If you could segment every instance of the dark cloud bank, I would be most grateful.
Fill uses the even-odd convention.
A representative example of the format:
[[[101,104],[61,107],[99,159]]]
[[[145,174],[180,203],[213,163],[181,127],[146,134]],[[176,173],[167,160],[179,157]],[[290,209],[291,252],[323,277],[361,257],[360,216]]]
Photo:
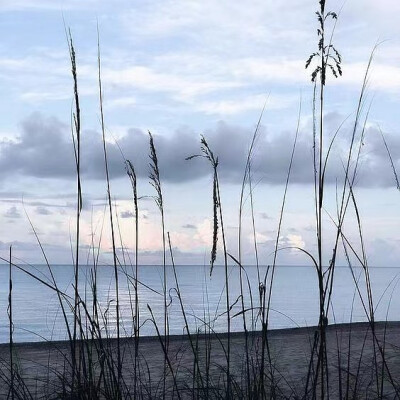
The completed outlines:
[[[54,118],[48,118],[36,113],[25,119],[21,125],[21,133],[17,140],[0,142],[0,179],[17,175],[45,178],[70,179],[75,177],[75,170],[73,149],[69,134],[69,127]],[[210,167],[204,159],[197,158],[190,161],[184,161],[187,156],[200,153],[200,136],[192,130],[179,129],[169,137],[153,135],[158,154],[162,180],[176,183],[194,180],[210,174]],[[221,179],[230,182],[241,182],[249,144],[252,136],[252,129],[239,127],[220,122],[215,129],[204,132],[205,137],[220,161],[219,168]],[[286,177],[295,130],[273,133],[262,127],[256,148],[252,168],[256,179],[262,179],[262,183],[283,184]],[[362,151],[358,183],[362,186],[391,186],[395,184],[389,158],[378,129],[369,127]],[[147,178],[149,169],[148,164],[149,137],[147,133],[137,129],[129,129],[124,137],[118,143],[125,157],[131,160],[139,177]],[[82,174],[89,179],[104,179],[104,163],[100,133],[92,131],[83,131],[82,136]],[[311,128],[300,132],[291,179],[292,183],[305,184],[313,182],[312,167],[312,145]],[[334,183],[337,178],[343,177],[343,163],[346,159],[346,146],[349,140],[350,127],[344,128],[337,141],[328,167],[327,182]],[[115,143],[108,143],[109,169],[113,178],[125,176],[122,154]],[[396,168],[400,166],[400,138],[392,135],[386,137]],[[327,126],[332,126],[341,122],[338,115],[331,115],[326,118]]]

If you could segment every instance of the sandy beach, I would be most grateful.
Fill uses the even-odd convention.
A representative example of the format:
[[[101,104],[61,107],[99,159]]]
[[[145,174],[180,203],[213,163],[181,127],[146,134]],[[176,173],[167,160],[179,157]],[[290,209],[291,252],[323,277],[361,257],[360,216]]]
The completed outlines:
[[[376,374],[373,373],[374,343],[369,324],[365,323],[330,325],[327,330],[329,381],[330,398],[335,399],[343,398],[346,393],[350,393],[352,398],[376,398]],[[31,393],[34,398],[57,398],[63,391],[63,379],[68,373],[68,356],[70,349],[69,342],[18,343],[14,345],[14,356],[20,377],[15,384],[20,393]],[[298,328],[270,331],[268,336],[277,398],[305,398],[306,380],[315,328]],[[169,341],[168,357],[170,364],[168,368],[166,390],[170,399],[176,397],[176,386],[181,391],[181,398],[193,398],[195,389],[199,385],[193,383],[194,359],[188,336],[170,336]],[[386,398],[396,398],[396,393],[392,383],[400,383],[400,322],[376,323],[376,337],[381,347],[375,346],[379,368],[378,375],[384,375],[383,384]],[[140,364],[142,373],[141,384],[143,398],[161,398],[163,390],[162,381],[164,366],[164,357],[159,337],[142,337],[139,343]],[[211,360],[207,377],[209,387],[223,389],[225,384],[226,352],[227,334],[221,334],[208,337],[198,336],[196,342],[197,352],[201,369],[207,365],[207,356]],[[235,332],[231,337],[231,370],[235,382],[244,384],[245,374],[245,334]],[[129,388],[132,384],[133,368],[134,340],[127,338],[121,340],[123,363],[122,371],[124,383]],[[6,383],[9,378],[9,344],[1,344],[0,349],[1,371],[2,380]],[[249,334],[249,345],[251,349],[253,367],[257,368],[256,355],[260,350],[261,336],[259,332]],[[105,347],[115,356],[116,339],[106,341]],[[1,384],[0,398],[7,396],[7,384]],[[384,351],[387,368],[382,365],[382,352]]]

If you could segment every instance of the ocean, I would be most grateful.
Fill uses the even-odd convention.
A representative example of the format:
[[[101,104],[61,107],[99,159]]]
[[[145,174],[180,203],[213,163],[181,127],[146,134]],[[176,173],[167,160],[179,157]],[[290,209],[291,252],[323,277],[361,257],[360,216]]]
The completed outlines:
[[[57,295],[53,290],[14,266],[12,270],[13,283],[12,298],[13,320],[13,337],[15,342],[29,342],[67,339],[67,333]],[[277,266],[275,272],[270,315],[270,329],[317,325],[319,309],[317,275],[315,269],[310,266]],[[191,332],[210,328],[217,332],[224,332],[227,328],[224,266],[215,266],[211,278],[209,266],[182,266],[175,266],[182,297]],[[139,266],[138,278],[139,282],[140,334],[144,336],[156,335],[155,327],[150,318],[150,306],[159,330],[163,332],[163,321],[162,266]],[[353,277],[348,267],[336,267],[329,323],[362,322],[367,320],[360,296],[356,289]],[[375,267],[369,269],[371,278],[375,311],[375,320],[400,320],[400,300],[398,284],[400,269],[394,268]],[[110,266],[99,266],[97,270],[97,287],[99,308],[102,312],[103,330],[110,336],[116,336],[114,268]],[[132,308],[134,304],[133,287],[126,275],[133,276],[133,268],[129,266],[119,269],[119,294],[121,321],[121,335],[128,336],[133,335]],[[245,266],[247,277],[244,282],[246,316],[249,329],[260,329],[257,308],[259,304],[258,274],[256,266]],[[183,316],[177,295],[172,266],[167,266],[168,310],[170,334],[185,334]],[[243,331],[243,320],[241,309],[239,270],[237,266],[229,266],[229,284],[232,324],[232,331]],[[9,341],[8,299],[9,271],[8,265],[0,265],[0,343]],[[73,265],[55,265],[51,267],[59,289],[69,295],[73,305]],[[92,300],[90,281],[92,266],[81,266],[79,270],[79,291],[89,308]],[[48,267],[43,265],[23,267],[44,281],[51,283]],[[360,291],[367,305],[364,274],[362,268],[354,268],[355,275],[359,280]],[[70,323],[72,314],[69,306],[65,303]],[[262,267],[259,273],[263,278],[267,267]]]

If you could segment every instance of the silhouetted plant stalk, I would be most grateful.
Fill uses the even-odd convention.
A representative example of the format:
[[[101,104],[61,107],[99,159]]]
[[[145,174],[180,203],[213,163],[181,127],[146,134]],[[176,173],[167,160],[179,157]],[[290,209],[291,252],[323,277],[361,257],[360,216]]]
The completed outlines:
[[[99,237],[96,244],[94,240],[95,232],[92,227],[91,241],[92,267],[90,270],[90,283],[92,294],[92,314],[90,314],[85,304],[83,304],[91,331],[91,346],[88,352],[89,365],[92,385],[90,388],[92,396],[98,396],[99,391],[102,383],[105,391],[109,394],[110,390],[108,379],[112,382],[117,381],[115,374],[107,372],[107,368],[115,368],[110,361],[110,357],[103,341],[105,339],[102,330],[101,325],[103,317],[102,311],[98,299],[98,293],[97,282],[99,259],[104,228],[105,218],[108,204],[104,204],[103,216],[101,221]],[[96,378],[96,369],[97,361],[100,374]],[[106,330],[106,338],[107,336],[107,328]]]
[[[52,284],[49,284],[36,276],[25,269],[15,264],[12,264],[13,266],[24,273],[53,290],[54,290],[57,295],[58,302],[60,306],[63,319],[67,332],[67,334],[71,351],[71,361],[68,360],[68,364],[71,366],[71,370],[74,370],[73,365],[73,356],[75,347],[74,346],[75,342],[74,342],[69,322],[67,317],[66,308],[72,310],[74,313],[74,304],[71,304],[70,298],[64,293],[59,289],[53,272],[44,248],[39,237],[36,229],[32,222],[30,217],[25,208],[24,202],[22,202],[25,214],[41,252],[50,275],[51,280]],[[5,260],[1,258],[4,262]],[[65,300],[66,306],[64,303]]]
[[[333,287],[333,280],[339,242],[340,239],[343,234],[342,228],[349,203],[352,196],[352,188],[357,172],[362,145],[363,145],[366,125],[368,119],[369,109],[367,113],[358,140],[358,150],[355,155],[355,161],[353,161],[354,148],[356,143],[356,136],[358,129],[363,107],[366,87],[371,63],[376,47],[371,54],[365,74],[361,92],[359,97],[355,120],[353,127],[346,163],[343,167],[345,177],[342,190],[341,201],[338,201],[337,222],[334,222],[336,229],[336,238],[333,247],[332,255],[328,268],[323,297],[325,308],[325,315],[328,315]],[[330,151],[337,135],[344,122],[342,122],[331,141],[325,159],[323,169],[323,181],[325,176]],[[373,324],[373,313],[372,292],[367,290],[368,301],[369,305],[369,310],[365,309],[369,321]],[[369,274],[365,256],[363,257],[365,261],[361,261],[365,275],[367,287],[370,287],[369,283]],[[362,250],[364,248],[361,230],[359,229]],[[353,196],[353,203],[357,215],[355,200]],[[359,293],[363,306],[364,302],[360,292]],[[355,165],[350,170],[351,162]],[[359,284],[355,281],[356,286]],[[373,345],[375,350],[375,342]]]
[[[378,126],[383,142],[389,158],[392,170],[396,185],[397,189],[400,190],[400,184],[397,171],[388,145],[384,135],[380,127]]]
[[[73,326],[72,349],[72,379],[71,388],[74,392],[75,378],[75,374],[77,371],[78,386],[80,386],[80,375],[79,371],[80,367],[77,363],[76,356],[77,331],[79,316],[79,306],[78,299],[79,295],[78,291],[79,277],[79,260],[80,230],[80,219],[82,208],[81,172],[81,125],[80,108],[76,62],[76,56],[71,33],[69,30],[67,38],[71,65],[71,70],[73,81],[74,100],[75,110],[73,113],[73,126],[72,135],[74,147],[74,152],[76,165],[77,183],[77,199],[76,222],[76,243],[74,264],[74,319]]]
[[[324,113],[324,90],[327,79],[327,71],[330,70],[335,78],[342,74],[340,53],[336,49],[332,43],[332,39],[336,23],[333,28],[329,40],[327,35],[326,26],[327,20],[331,19],[337,21],[337,14],[331,11],[327,12],[325,11],[326,0],[319,0],[319,9],[316,13],[319,26],[317,30],[318,42],[318,50],[307,59],[305,67],[308,68],[311,64],[313,60],[317,59],[317,64],[311,75],[311,81],[316,83],[318,78],[319,86],[319,140],[317,144],[314,135],[314,152],[317,152],[318,156],[314,155],[314,170],[318,177],[315,181],[316,205],[316,227],[317,235],[318,261],[317,274],[318,276],[320,312],[319,319],[318,353],[313,392],[315,398],[318,379],[320,379],[320,397],[324,400],[328,383],[328,374],[326,370],[327,365],[326,354],[326,332],[327,318],[325,306],[324,291],[323,243],[322,230],[322,219],[324,187],[323,161],[324,159],[324,127],[323,123]]]
[[[231,374],[230,370],[231,346],[231,309],[229,291],[228,251],[227,251],[224,227],[220,191],[219,184],[218,171],[217,171],[219,162],[217,157],[215,156],[203,135],[201,138],[201,154],[197,154],[186,158],[186,160],[190,160],[194,158],[201,157],[206,159],[210,162],[213,172],[213,239],[210,263],[210,276],[211,276],[216,259],[219,222],[221,227],[221,234],[224,257],[224,263],[226,303],[227,327],[227,351],[226,349],[227,365],[226,371],[227,379],[227,387],[226,396],[229,400],[232,396],[231,387]]]
[[[150,152],[149,156],[151,161],[149,166],[150,170],[149,179],[150,177],[150,183],[154,188],[157,194],[154,197],[155,202],[160,212],[161,217],[162,233],[163,257],[163,286],[164,308],[164,347],[168,353],[169,341],[169,331],[168,310],[167,287],[166,260],[166,245],[165,224],[164,211],[163,198],[158,160],[156,149],[154,143],[153,136],[149,130],[149,136]],[[164,395],[165,397],[165,392],[167,361],[165,357],[164,362],[164,370],[165,374],[163,379]]]
[[[139,304],[138,281],[139,278],[138,273],[138,263],[139,241],[139,217],[138,206],[137,183],[137,179],[135,170],[132,164],[129,160],[125,160],[126,170],[130,180],[133,193],[134,214],[135,224],[135,273],[134,288],[135,304],[134,327],[135,346],[134,363],[134,399],[137,395],[138,377],[139,350],[140,326]]]
[[[14,351],[13,344],[13,330],[12,295],[12,245],[9,248],[9,283],[8,306],[9,330],[9,343],[10,365],[10,385],[11,399],[14,400],[15,398],[15,394],[14,381],[15,377],[14,370],[14,360],[13,355]]]
[[[103,106],[102,81],[101,78],[101,63],[100,44],[99,31],[97,28],[98,38],[97,45],[98,55],[98,76],[99,98],[100,115],[103,147],[104,163],[106,180],[107,190],[107,196],[109,212],[111,234],[113,257],[114,276],[116,301],[116,318],[117,340],[117,375],[116,396],[119,400],[121,398],[120,387],[122,372],[122,364],[120,340],[120,321],[119,298],[119,290],[118,267],[116,250],[115,237],[112,206],[110,184],[109,170],[108,166],[107,149],[105,135],[105,128]]]
[[[244,203],[245,201],[244,196],[245,190],[248,184],[249,188],[251,201],[251,210],[253,222],[254,223],[253,203],[251,180],[251,166],[254,150],[258,136],[260,127],[266,104],[265,102],[264,105],[255,128],[247,155],[243,178],[241,187],[239,207],[239,218],[238,241],[238,260],[239,270],[240,290],[241,304],[243,323],[243,329],[245,336],[246,371],[247,391],[249,396],[251,392],[250,365],[249,340],[246,319],[246,314],[244,297],[243,278],[243,271],[244,267],[242,261],[242,218]],[[258,278],[259,278],[258,258],[255,231],[254,232],[255,250],[256,254]],[[249,294],[251,299],[250,310],[251,308],[252,321],[254,321],[254,317],[251,291],[251,287],[249,287]],[[255,229],[255,225],[253,224],[253,230]]]
[[[176,390],[176,394],[179,400],[181,399],[180,391],[177,384],[176,375],[170,360],[168,353],[168,349],[166,346],[166,342],[164,337],[164,341],[163,338],[162,338],[157,324],[152,310],[149,304],[147,304],[147,307],[150,313],[151,317],[150,321],[152,322],[156,330],[157,336],[161,345],[165,360],[165,362],[171,373],[173,379],[174,389]],[[166,396],[166,388],[164,384],[162,397],[165,398]],[[163,377],[164,382],[165,384],[166,372]]]
[[[368,266],[366,269],[362,258],[363,256],[358,254],[356,250],[344,233],[341,230],[341,238],[347,262],[353,277],[357,293],[361,301],[365,314],[367,317],[373,341],[373,351],[378,350],[382,359],[382,363],[388,377],[388,379],[397,398],[400,394],[398,387],[393,377],[386,360],[379,339],[376,334],[375,329],[375,323],[373,319],[371,320],[370,304],[366,305],[359,285],[359,278],[356,279],[350,259],[349,252],[353,255],[362,268],[362,272],[369,275]],[[375,378],[377,379],[377,368],[378,366],[376,357],[374,353],[373,373],[375,374]],[[367,284],[367,291],[368,303],[371,296],[371,286],[369,289]],[[359,370],[357,373],[357,378],[358,376]]]
[[[175,265],[170,236],[170,232],[167,232],[168,242],[169,249],[174,276],[175,284],[176,286],[175,291],[177,295],[182,315],[184,319],[184,328],[187,332],[188,338],[193,355],[194,359],[193,384],[193,397],[195,397],[195,389],[194,384],[198,375],[200,382],[202,390],[204,391],[204,385],[202,372],[199,363],[199,354],[197,346],[198,344],[198,339],[194,340],[193,336],[191,332],[185,309],[184,304],[181,293]]]
[[[364,141],[366,126],[369,113],[369,108],[368,110],[358,138],[358,151],[354,150],[356,143],[356,135],[359,128],[360,122],[371,63],[377,46],[375,46],[370,56],[365,74],[363,83],[359,98],[354,125],[353,126],[351,140],[346,163],[343,167],[345,176],[341,198],[340,207],[338,206],[338,212],[337,222],[334,222],[337,228],[336,234],[336,238],[332,256],[330,263],[328,277],[325,288],[324,299],[326,306],[326,315],[329,309],[333,286],[333,272],[336,261],[338,244],[340,239],[342,240],[346,256],[351,272],[352,268],[347,253],[346,246],[349,245],[362,267],[367,288],[367,293],[368,307],[365,306],[364,299],[358,287],[358,281],[355,280],[352,271],[353,278],[371,328],[371,333],[373,337],[374,367],[375,378],[378,394],[380,389],[378,373],[378,361],[376,357],[377,349],[381,354],[382,358],[382,365],[387,369],[388,379],[397,393],[397,390],[392,379],[382,352],[381,352],[380,345],[375,333],[374,318],[374,309],[372,295],[372,289],[369,275],[369,271],[361,226],[361,220],[354,194],[353,187],[358,170],[361,151]],[[350,202],[353,204],[353,208],[355,212],[359,235],[361,250],[361,255],[356,254],[352,246],[348,243],[344,244],[344,234],[342,228],[347,209]],[[327,154],[324,167],[324,175],[326,167],[328,155]],[[355,165],[350,170],[351,162]],[[331,148],[332,142],[329,148]]]
[[[365,304],[358,286],[358,282],[356,282],[356,287],[369,322],[372,336],[373,354],[374,363],[372,371],[374,375],[375,379],[377,394],[380,399],[383,395],[381,388],[380,379],[383,379],[383,373],[379,379],[379,365],[377,355],[377,351],[380,355],[382,360],[381,370],[387,373],[389,381],[397,396],[400,394],[397,386],[388,367],[385,357],[384,350],[376,334],[375,328],[374,307],[372,293],[372,287],[370,277],[361,224],[361,219],[353,188],[355,177],[359,163],[360,151],[364,138],[365,124],[364,124],[355,165],[352,179],[350,180],[347,176],[348,188],[348,195],[346,205],[351,198],[356,218],[359,235],[361,251],[361,255],[358,254],[345,236],[342,230],[341,233],[341,237],[346,253],[346,257],[351,269],[351,266],[346,248],[349,247],[361,266],[363,271],[367,290],[368,308]]]
[[[276,397],[275,388],[276,390],[275,373],[268,338],[269,320],[269,316],[271,305],[272,294],[279,243],[287,195],[294,158],[300,126],[301,108],[301,99],[300,102],[297,122],[297,126],[292,148],[290,158],[286,179],[283,198],[282,200],[278,226],[276,235],[275,246],[273,256],[273,260],[271,268],[267,268],[264,279],[264,284],[260,287],[264,288],[260,292],[260,298],[262,302],[261,309],[262,336],[260,370],[259,379],[259,395],[263,398],[266,396],[264,383],[265,369],[265,353],[267,353],[269,367],[270,381],[270,395],[272,399]],[[268,277],[269,271],[270,273],[268,296],[266,300]]]

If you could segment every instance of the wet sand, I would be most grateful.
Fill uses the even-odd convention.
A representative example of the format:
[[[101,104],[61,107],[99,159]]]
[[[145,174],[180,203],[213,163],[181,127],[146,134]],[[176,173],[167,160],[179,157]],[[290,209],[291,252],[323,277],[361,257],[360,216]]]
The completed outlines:
[[[349,398],[375,399],[382,386],[387,399],[396,398],[396,388],[400,388],[400,322],[375,323],[375,342],[369,324],[363,323],[332,325],[327,328],[327,350],[330,399]],[[201,375],[194,373],[196,365],[188,336],[173,336],[169,337],[167,376],[165,390],[168,398],[177,398],[175,389],[179,388],[181,398],[212,398],[224,392],[226,384],[226,358],[227,334],[215,334],[208,337],[199,335],[193,343],[196,347]],[[63,384],[68,380],[70,356],[70,342],[61,342],[22,343],[14,344],[14,358],[19,371],[13,385],[21,396],[28,398],[28,392],[36,399],[60,398],[64,389]],[[266,385],[273,381],[276,398],[290,398],[294,399],[311,398],[311,393],[305,396],[311,351],[316,328],[296,328],[269,331],[268,336],[271,358],[271,364],[266,356]],[[140,370],[140,390],[143,398],[163,398],[164,353],[159,337],[144,337],[139,340]],[[246,358],[244,333],[232,333],[231,338],[231,373],[236,387],[246,388]],[[134,339],[121,338],[122,379],[128,393],[133,396],[133,386],[135,343]],[[0,353],[0,399],[6,398],[10,377],[9,364],[10,357],[8,344],[0,344]],[[261,337],[259,332],[248,334],[249,362],[257,373],[260,367]],[[117,358],[116,339],[103,341],[103,349],[115,363]],[[97,356],[92,358],[94,371],[98,370],[101,360]],[[378,365],[378,377],[383,376],[383,384],[377,380],[373,365]],[[92,348],[99,348],[99,343],[94,341]],[[385,356],[385,366],[382,362],[382,352]],[[374,360],[374,350],[376,355],[376,364]],[[211,390],[205,394],[204,390]]]

